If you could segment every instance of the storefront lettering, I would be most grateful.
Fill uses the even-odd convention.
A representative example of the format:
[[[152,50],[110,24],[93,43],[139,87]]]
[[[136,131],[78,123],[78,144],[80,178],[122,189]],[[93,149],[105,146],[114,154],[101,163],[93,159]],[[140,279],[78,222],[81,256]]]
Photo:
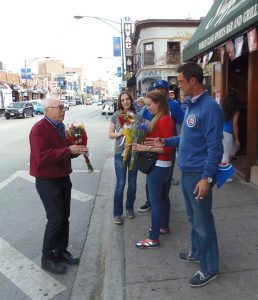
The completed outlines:
[[[257,4],[255,4],[244,12],[244,13],[238,16],[234,19],[234,21],[229,22],[229,23],[204,40],[199,43],[199,50],[201,50],[207,47],[216,41],[231,33],[234,30],[238,28],[244,23],[245,23],[253,18],[257,16],[258,12],[257,11]]]
[[[257,4],[256,4],[244,12],[243,17],[243,21],[244,23],[248,21],[254,17],[257,16]]]

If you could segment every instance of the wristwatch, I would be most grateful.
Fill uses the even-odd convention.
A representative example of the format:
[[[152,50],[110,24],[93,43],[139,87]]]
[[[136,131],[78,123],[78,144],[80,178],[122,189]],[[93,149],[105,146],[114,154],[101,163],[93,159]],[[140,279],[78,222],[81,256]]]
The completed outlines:
[[[212,183],[213,179],[212,177],[208,177],[206,178],[202,178],[205,179],[208,183]]]

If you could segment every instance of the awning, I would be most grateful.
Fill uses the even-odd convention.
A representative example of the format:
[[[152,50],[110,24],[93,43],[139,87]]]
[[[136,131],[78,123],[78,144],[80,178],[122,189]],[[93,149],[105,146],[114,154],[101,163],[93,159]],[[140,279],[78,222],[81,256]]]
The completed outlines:
[[[202,54],[206,53],[210,50],[226,42],[227,40],[236,35],[242,33],[251,27],[258,23],[258,5],[257,0],[217,0],[213,5],[207,15],[203,20],[186,46],[183,51],[183,61],[187,61],[193,59],[195,59]]]
[[[11,85],[11,87],[13,90],[14,91],[20,93],[24,91],[22,87],[18,85],[13,85],[15,84]]]

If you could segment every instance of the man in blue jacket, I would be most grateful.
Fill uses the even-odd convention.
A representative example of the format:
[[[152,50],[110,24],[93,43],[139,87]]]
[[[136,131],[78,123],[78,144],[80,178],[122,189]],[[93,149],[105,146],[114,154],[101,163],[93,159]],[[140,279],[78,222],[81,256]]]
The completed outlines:
[[[173,100],[168,97],[168,93],[169,87],[168,82],[165,80],[157,80],[154,85],[154,89],[160,91],[167,99],[168,104],[171,116],[174,122],[175,126],[175,132],[174,134],[176,135],[183,122],[184,118],[184,112],[181,108],[177,101]],[[146,184],[146,196],[147,200],[146,201],[139,209],[140,212],[144,212],[150,210],[151,208],[149,199],[148,194],[148,188]],[[171,171],[171,183],[174,185],[178,185],[178,181],[173,178],[173,173],[176,156],[175,158],[175,150],[173,153]],[[143,118],[144,118],[150,121],[152,120],[153,116],[148,110],[146,106],[143,112]],[[150,87],[148,90],[149,91]]]
[[[178,81],[181,89],[185,96],[190,96],[182,129],[181,136],[174,137],[167,139],[154,140],[152,145],[156,147],[170,146],[179,148],[179,165],[182,172],[182,188],[185,201],[187,217],[192,226],[192,251],[179,253],[179,258],[184,261],[189,262],[200,263],[200,268],[189,281],[189,285],[193,287],[199,287],[205,285],[217,277],[219,269],[219,260],[217,238],[214,220],[212,213],[212,188],[214,183],[217,166],[220,162],[223,154],[223,113],[216,101],[208,95],[202,84],[203,80],[203,70],[197,63],[189,62],[178,67]]]

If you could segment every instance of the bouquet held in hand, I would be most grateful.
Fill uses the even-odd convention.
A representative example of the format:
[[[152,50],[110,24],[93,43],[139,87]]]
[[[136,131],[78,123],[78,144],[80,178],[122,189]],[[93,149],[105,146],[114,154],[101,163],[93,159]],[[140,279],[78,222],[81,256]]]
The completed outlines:
[[[137,144],[141,144],[143,143],[148,129],[148,125],[147,122],[142,116],[138,115],[137,116],[135,119],[135,122],[133,127],[132,130],[132,142]],[[138,152],[132,151],[130,164],[129,169],[130,171],[133,170],[134,166],[138,156]]]
[[[66,132],[67,136],[67,137],[73,144],[78,145],[87,145],[87,141],[88,139],[84,124],[75,125],[74,123],[70,123],[72,124],[68,124]],[[94,170],[90,162],[89,158],[87,154],[84,155],[84,156],[88,169],[89,172],[93,172]]]
[[[123,155],[122,165],[125,166],[128,159],[128,155],[129,155],[132,142],[132,129],[135,119],[135,114],[132,112],[131,112],[127,114],[121,111],[118,116],[118,120],[124,136],[124,138],[122,142],[123,144],[125,141],[125,149],[122,155]]]

